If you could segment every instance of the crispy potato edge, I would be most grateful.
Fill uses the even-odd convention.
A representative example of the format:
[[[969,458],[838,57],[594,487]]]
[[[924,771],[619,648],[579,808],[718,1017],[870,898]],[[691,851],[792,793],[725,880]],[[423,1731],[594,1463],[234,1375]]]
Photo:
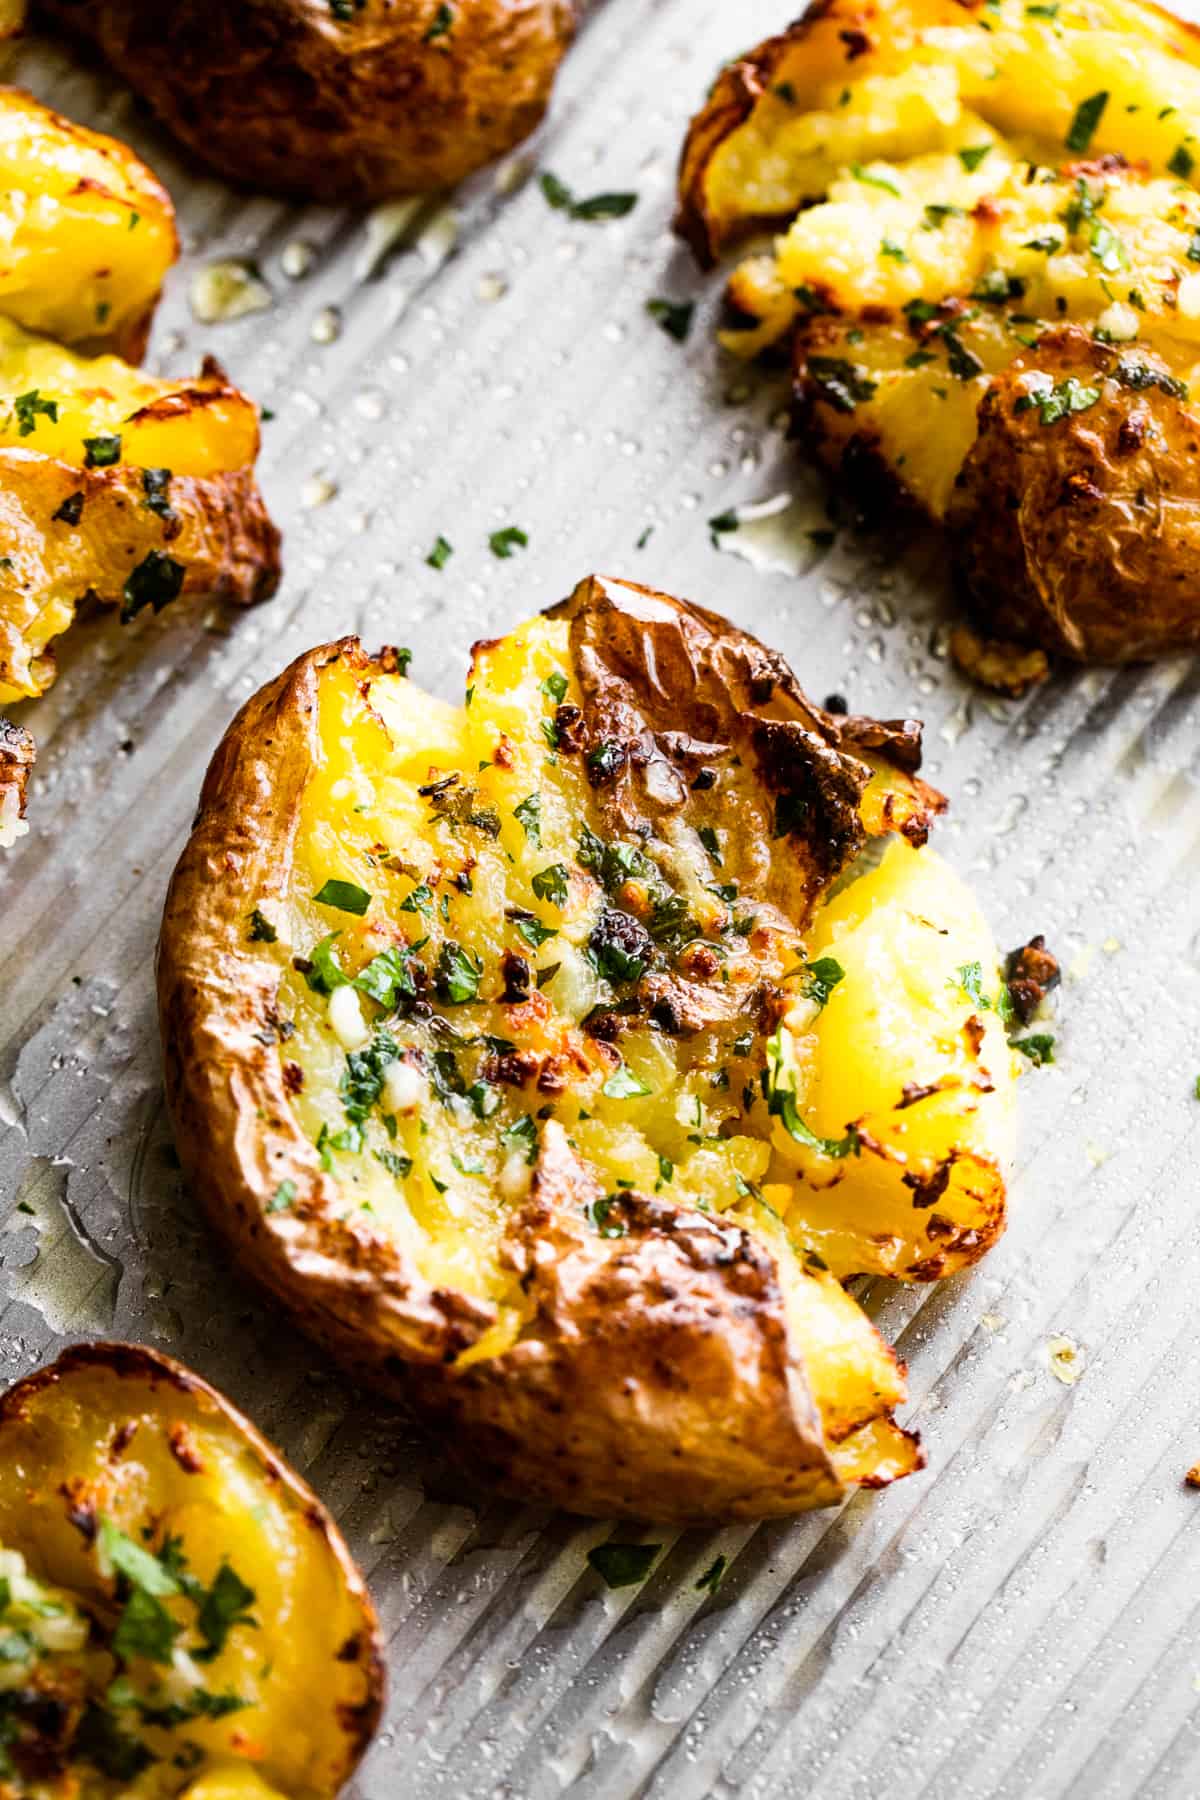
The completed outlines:
[[[121,1341],[92,1341],[69,1346],[52,1362],[26,1375],[0,1394],[0,1450],[5,1423],[26,1418],[33,1402],[55,1389],[66,1389],[78,1373],[98,1371],[110,1373],[115,1384],[126,1382],[173,1390],[204,1414],[218,1419],[252,1454],[267,1480],[284,1489],[308,1527],[320,1537],[360,1618],[363,1649],[357,1659],[366,1683],[368,1698],[362,1707],[339,1709],[339,1724],[346,1741],[346,1758],[342,1781],[348,1781],[376,1734],[382,1715],[387,1683],[382,1631],[368,1588],[338,1526],[319,1496],[250,1420],[224,1394],[190,1368],[155,1348]]]

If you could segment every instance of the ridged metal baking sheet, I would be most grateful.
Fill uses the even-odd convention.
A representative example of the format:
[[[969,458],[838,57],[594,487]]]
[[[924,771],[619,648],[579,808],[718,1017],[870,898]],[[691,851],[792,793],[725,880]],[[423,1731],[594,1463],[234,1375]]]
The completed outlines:
[[[1200,1795],[1200,1498],[1181,1479],[1200,1454],[1200,1100],[1200,683],[1194,663],[1065,676],[1016,705],[969,692],[945,661],[946,594],[936,544],[855,541],[804,551],[822,499],[781,438],[779,388],[720,361],[709,332],[717,301],[669,235],[674,163],[684,125],[722,59],[785,22],[782,0],[614,0],[594,10],[568,62],[535,158],[581,191],[636,189],[628,219],[586,225],[549,210],[535,182],[480,177],[368,280],[362,219],[240,196],[191,170],[114,83],[44,46],[22,49],[16,75],[67,113],[121,132],[145,153],[175,194],[187,246],[156,323],[150,364],[181,373],[209,349],[268,407],[263,483],[286,536],[287,580],[274,603],[237,619],[195,608],[121,629],[110,616],[85,622],[64,644],[60,682],[26,717],[42,745],[28,837],[0,874],[0,1201],[5,1211],[0,1374],[16,1376],[70,1338],[103,1332],[148,1339],[193,1362],[251,1412],[335,1507],[381,1603],[392,1677],[387,1723],[356,1788],[360,1800],[754,1800],[802,1794],[816,1800],[1057,1800]],[[161,1101],[151,962],[165,883],[187,828],[206,761],[238,703],[303,647],[348,630],[414,647],[414,674],[447,696],[460,694],[469,643],[565,593],[590,569],[627,574],[717,606],[783,649],[816,696],[837,689],[862,711],[926,717],[930,773],[954,802],[940,845],[981,892],[1002,944],[1044,929],[1065,961],[1057,1064],[1023,1081],[1021,1150],[1008,1236],[977,1272],[933,1289],[871,1293],[871,1306],[907,1358],[930,1469],[888,1492],[791,1524],[664,1537],[665,1552],[644,1588],[604,1592],[584,1561],[608,1528],[502,1504],[464,1507],[431,1451],[327,1372],[318,1355],[219,1266],[181,1187]],[[270,311],[202,328],[187,308],[191,274],[223,255],[254,257],[275,297]],[[791,510],[750,534],[753,562],[714,549],[705,521],[732,505],[790,494]],[[645,315],[648,297],[701,297],[691,341],[678,346]],[[529,533],[528,551],[502,563],[488,553],[488,532],[510,523]],[[309,274],[289,281],[280,257],[299,238],[316,251]],[[694,1585],[719,1549],[733,1568],[713,1599]],[[423,561],[439,533],[455,547],[444,573]]]

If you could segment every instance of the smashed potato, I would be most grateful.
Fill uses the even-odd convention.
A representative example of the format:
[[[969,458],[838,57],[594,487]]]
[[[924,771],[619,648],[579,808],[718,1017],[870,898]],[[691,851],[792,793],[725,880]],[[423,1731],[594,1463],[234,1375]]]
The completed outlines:
[[[168,1094],[182,1158],[233,1258],[374,1385],[416,1401],[473,1465],[506,1487],[586,1512],[680,1519],[793,1512],[919,1467],[917,1444],[891,1417],[904,1395],[903,1369],[839,1279],[863,1270],[928,1281],[975,1261],[1003,1228],[1014,1080],[999,959],[978,907],[924,840],[942,799],[919,779],[919,728],[821,713],[781,659],[716,615],[625,582],[590,578],[562,605],[476,650],[463,708],[433,699],[408,681],[399,652],[371,659],[352,638],[310,653],[247,704],[213,759],[195,831],[170,888],[160,944],[159,995]]]
[[[0,226],[9,249],[0,276],[0,513],[4,526],[0,573],[0,707],[42,693],[55,677],[53,641],[67,629],[85,597],[120,606],[123,622],[192,593],[249,603],[272,594],[279,578],[279,536],[263,505],[253,471],[259,443],[259,412],[210,358],[193,380],[146,377],[124,358],[140,354],[163,274],[177,252],[173,210],[157,180],[122,144],[72,125],[16,89],[0,90]]]
[[[901,499],[948,529],[981,632],[1083,660],[1121,662],[1200,643],[1193,563],[1197,418],[1191,398],[1200,366],[1200,36],[1158,8],[1119,0],[1066,0],[1048,7],[1007,0],[908,0],[886,6],[832,0],[725,71],[692,127],[682,161],[679,225],[706,262],[757,224],[786,222],[770,253],[750,255],[729,281],[733,321],[722,342],[742,355],[788,341],[795,361],[798,435],[872,511]]]
[[[157,1352],[122,1344],[79,1345],[0,1396],[0,1788],[10,1800],[333,1800],[359,1760],[378,1721],[383,1686],[379,1631],[367,1592],[336,1527],[316,1497],[244,1418],[200,1378]]]
[[[176,0],[165,10],[153,0],[36,0],[35,13],[92,43],[192,153],[230,180],[310,200],[358,203],[447,188],[519,143],[536,128],[549,101],[558,65],[571,39],[577,9],[572,0],[407,0]]]

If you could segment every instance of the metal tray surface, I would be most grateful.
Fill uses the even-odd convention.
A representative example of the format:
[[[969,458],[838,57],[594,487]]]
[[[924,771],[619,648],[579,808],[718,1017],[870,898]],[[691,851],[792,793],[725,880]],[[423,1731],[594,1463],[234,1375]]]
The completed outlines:
[[[28,836],[0,872],[1,1375],[16,1377],[76,1337],[109,1333],[157,1343],[197,1365],[255,1417],[333,1505],[372,1583],[388,1637],[391,1686],[386,1725],[354,1789],[357,1800],[758,1800],[801,1793],[812,1800],[1049,1800],[1200,1795],[1200,1498],[1181,1479],[1200,1454],[1200,1178],[1200,676],[1194,663],[1064,675],[1016,705],[968,691],[945,661],[947,600],[937,544],[855,539],[813,549],[823,498],[782,438],[779,387],[722,361],[710,337],[720,283],[702,283],[668,230],[680,134],[721,60],[784,22],[784,0],[611,0],[589,16],[533,154],[580,192],[635,188],[639,204],[623,221],[572,223],[510,169],[477,178],[368,278],[362,218],[242,196],[191,168],[114,82],[45,45],[21,48],[15,76],[69,114],[120,132],[144,152],[176,196],[186,245],[155,324],[150,366],[182,371],[211,349],[268,408],[262,482],[286,537],[286,582],[277,600],[246,615],[174,611],[121,629],[111,614],[85,622],[64,641],[58,685],[25,715],[41,745]],[[470,643],[560,596],[591,569],[632,576],[719,607],[787,653],[812,693],[844,692],[857,710],[927,719],[930,773],[954,802],[938,842],[981,893],[1003,945],[1044,929],[1064,959],[1057,1064],[1026,1079],[1009,1234],[978,1271],[931,1289],[872,1291],[869,1303],[907,1358],[930,1469],[889,1491],[793,1523],[647,1536],[665,1549],[644,1587],[607,1592],[584,1559],[611,1528],[501,1503],[464,1506],[437,1459],[221,1268],[180,1184],[161,1098],[151,960],[165,883],[186,832],[207,758],[240,701],[304,647],[349,630],[413,646],[416,677],[457,697]],[[191,274],[226,254],[255,258],[275,298],[269,311],[207,328],[188,311]],[[713,545],[706,521],[734,504],[794,495],[789,512]],[[699,298],[695,329],[681,346],[645,314],[650,297]],[[487,534],[512,523],[529,533],[528,550],[499,562]],[[297,238],[313,246],[311,271],[292,281],[280,260]],[[732,1568],[714,1597],[695,1587],[718,1551]],[[424,563],[439,533],[455,548],[442,573]]]

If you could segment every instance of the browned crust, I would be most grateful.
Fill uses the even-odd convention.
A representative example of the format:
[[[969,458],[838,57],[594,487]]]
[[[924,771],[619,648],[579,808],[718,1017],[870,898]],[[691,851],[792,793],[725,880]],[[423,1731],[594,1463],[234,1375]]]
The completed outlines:
[[[535,129],[546,108],[559,62],[573,34],[574,0],[479,0],[455,7],[451,30],[430,36],[439,12],[438,0],[358,0],[347,19],[336,18],[328,0],[179,0],[165,9],[150,0],[116,0],[82,6],[75,0],[40,0],[41,16],[90,40],[196,156],[237,184],[315,200],[359,203],[450,186],[519,143]]]
[[[605,1225],[623,1235],[605,1239],[586,1225],[582,1208],[602,1191],[569,1147],[562,1127],[550,1122],[529,1202],[509,1231],[508,1249],[533,1313],[512,1350],[461,1372],[425,1370],[421,1383],[451,1446],[469,1433],[471,1463],[499,1487],[590,1514],[651,1517],[682,1524],[720,1517],[766,1516],[834,1502],[841,1494],[802,1369],[790,1347],[777,1272],[772,1257],[739,1226],[661,1200],[628,1193],[613,1200]]]
[[[50,592],[121,605],[128,575],[152,552],[170,556],[184,567],[179,599],[200,595],[245,606],[266,599],[276,591],[280,576],[280,534],[269,516],[251,466],[207,477],[172,476],[169,487],[170,513],[165,517],[147,506],[143,470],[126,464],[88,470],[30,450],[13,447],[0,450],[0,523],[9,557],[0,579],[0,681],[20,685],[29,635]],[[53,652],[47,649],[30,672],[35,693],[44,690],[54,678]]]
[[[592,1184],[555,1129],[546,1128],[530,1206],[515,1214],[505,1252],[526,1286],[531,1312],[516,1344],[499,1358],[450,1367],[496,1319],[491,1304],[432,1286],[360,1209],[342,1218],[342,1195],[293,1115],[284,1071],[262,1028],[274,1014],[280,966],[245,930],[251,909],[287,899],[302,792],[316,754],[319,673],[340,658],[366,679],[377,666],[351,637],[305,655],[243,707],[209,766],[194,830],[170,885],[159,945],[158,986],[166,1090],[181,1159],[234,1264],[274,1295],[303,1326],[377,1391],[414,1402],[443,1426],[448,1446],[504,1484],[578,1511],[677,1520],[790,1512],[835,1498],[840,1489],[820,1440],[805,1379],[790,1347],[773,1260],[740,1230],[685,1208],[635,1195],[619,1203],[625,1235],[612,1241],[586,1227],[580,1210]],[[592,578],[565,603],[586,710],[611,701],[616,673],[597,648],[635,656],[640,620],[653,613],[666,672],[684,643],[703,647],[704,680],[689,706],[732,706],[760,678],[759,710],[804,715],[803,736],[833,784],[839,809],[860,792],[870,771],[835,748],[844,728],[804,699],[785,663],[712,614],[635,586]],[[646,668],[622,673],[641,701],[639,735],[671,691],[678,726],[681,688],[656,690]],[[882,729],[912,761],[911,726]],[[284,1180],[295,1186],[287,1208],[269,1206]]]
[[[740,760],[754,770],[763,795],[786,803],[799,822],[789,835],[796,854],[779,874],[772,870],[764,897],[782,907],[801,929],[823,891],[867,841],[859,806],[872,772],[850,746],[868,747],[907,776],[920,765],[920,726],[914,721],[881,722],[833,716],[808,699],[785,659],[716,613],[636,583],[593,575],[550,613],[570,620],[572,657],[583,699],[588,745],[617,747],[612,778],[593,782],[600,815],[611,834],[637,838],[656,831],[663,820],[698,804],[692,788],[699,770]]]
[[[980,630],[994,638],[1036,644],[1073,660],[1106,663],[1138,661],[1200,645],[1200,416],[1194,404],[1157,385],[1129,386],[1116,377],[1122,365],[1137,363],[1169,384],[1168,370],[1155,353],[1141,345],[1107,346],[1074,325],[1044,335],[993,380],[979,408],[979,432],[958,479],[946,522],[952,546]],[[1029,372],[1037,370],[1056,383],[1071,378],[1102,390],[1098,405],[1045,425],[1036,406],[1023,405]]]
[[[36,751],[33,740],[26,730],[0,716],[0,830],[7,823],[11,823],[12,793],[16,794],[16,819],[24,819],[28,777],[36,759]]]
[[[734,229],[722,228],[709,208],[706,187],[709,164],[720,145],[749,118],[756,104],[769,87],[773,74],[792,46],[806,36],[812,19],[828,10],[827,0],[816,0],[801,19],[721,70],[700,111],[692,118],[681,154],[677,179],[677,208],[673,223],[676,233],[688,243],[702,268],[711,268],[734,240],[770,220],[745,219]]]
[[[339,1721],[346,1744],[343,1780],[348,1780],[373,1738],[381,1718],[387,1684],[382,1633],[368,1589],[335,1521],[316,1494],[262,1433],[222,1393],[188,1367],[161,1352],[142,1345],[100,1341],[69,1346],[53,1362],[19,1380],[0,1396],[0,1457],[5,1426],[28,1418],[42,1398],[53,1390],[68,1390],[79,1376],[96,1371],[112,1376],[112,1413],[121,1411],[121,1383],[136,1383],[186,1396],[189,1406],[226,1427],[246,1445],[277,1492],[283,1490],[328,1551],[361,1621],[355,1640],[354,1662],[361,1668],[368,1695],[364,1705],[340,1710]]]

